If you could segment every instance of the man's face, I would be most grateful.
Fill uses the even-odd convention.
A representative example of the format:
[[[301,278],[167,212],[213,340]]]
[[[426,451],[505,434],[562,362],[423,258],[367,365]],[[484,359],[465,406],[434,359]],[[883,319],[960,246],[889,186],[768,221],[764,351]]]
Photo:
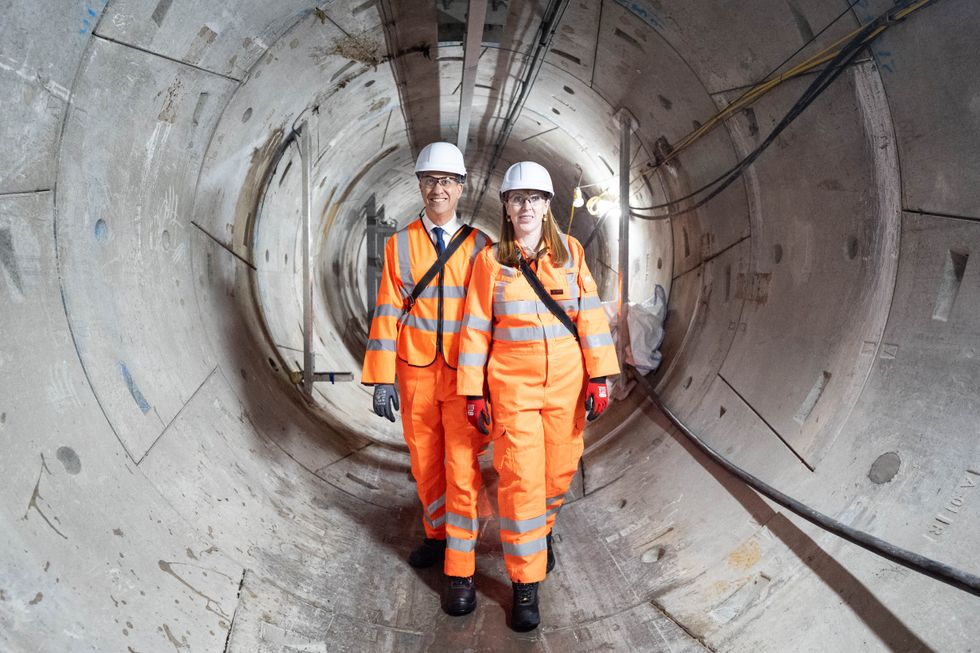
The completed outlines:
[[[442,224],[451,219],[456,210],[457,204],[462,193],[463,185],[456,174],[446,172],[428,171],[420,175],[419,186],[428,217],[437,224]]]

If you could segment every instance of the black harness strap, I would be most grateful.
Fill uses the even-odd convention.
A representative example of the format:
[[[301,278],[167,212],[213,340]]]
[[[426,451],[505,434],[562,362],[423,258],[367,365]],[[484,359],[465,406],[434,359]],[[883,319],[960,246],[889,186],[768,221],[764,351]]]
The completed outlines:
[[[530,267],[522,254],[518,262],[520,269],[539,298],[554,315],[569,331],[578,342],[579,336],[576,326],[568,315],[548,293],[535,273]]]
[[[435,276],[442,270],[449,259],[473,231],[473,227],[469,225],[463,225],[452,239],[443,252],[426,272],[418,282],[411,293],[406,299],[404,309],[406,313],[410,312],[418,298]]]

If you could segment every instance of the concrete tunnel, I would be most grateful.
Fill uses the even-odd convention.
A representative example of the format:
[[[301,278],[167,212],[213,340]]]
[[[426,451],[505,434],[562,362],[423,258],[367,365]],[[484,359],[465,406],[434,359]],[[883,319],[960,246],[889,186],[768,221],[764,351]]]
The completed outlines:
[[[665,162],[680,141],[777,69],[784,72],[894,7],[889,0],[473,2],[485,11],[482,36],[465,26],[469,2],[384,0],[194,3],[186,0],[6,2],[0,28],[0,507],[0,651],[278,651],[553,650],[730,651],[970,651],[980,639],[979,599],[836,538],[755,493],[704,456],[636,387],[586,430],[586,454],[555,534],[559,565],[542,586],[542,627],[520,637],[506,627],[510,595],[492,515],[478,543],[479,607],[456,620],[440,611],[441,571],[413,571],[403,559],[423,534],[399,427],[372,415],[369,389],[358,384],[368,320],[372,251],[387,229],[406,225],[421,208],[411,163],[422,144],[464,136],[469,175],[461,215],[496,235],[500,216],[496,190],[507,164],[528,158],[547,164],[556,182],[556,216],[587,248],[603,299],[615,302],[624,271],[630,301],[644,301],[661,285],[669,297],[662,365],[651,379],[666,407],[736,465],[831,517],[912,551],[976,574],[980,512],[980,277],[973,249],[980,249],[980,51],[975,47],[980,5],[970,0],[932,0],[877,37],[730,187],[694,211],[652,220],[611,216],[570,209],[576,186],[591,198],[612,190],[623,151],[620,118],[628,111],[629,204],[640,208],[679,199],[722,174],[757,147],[815,79],[819,66],[784,81]],[[316,372],[353,373],[352,381],[319,382],[308,399],[291,376],[303,367],[303,163],[293,129],[307,126],[312,204],[313,340]],[[620,243],[629,241],[628,266],[620,265]]]

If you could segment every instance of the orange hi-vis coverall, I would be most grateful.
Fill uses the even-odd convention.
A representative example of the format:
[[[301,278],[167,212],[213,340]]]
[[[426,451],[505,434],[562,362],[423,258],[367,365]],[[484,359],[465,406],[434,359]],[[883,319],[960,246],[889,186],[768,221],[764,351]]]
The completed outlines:
[[[447,469],[453,478],[464,479],[474,476],[480,482],[476,453],[482,438],[465,417],[465,398],[456,394],[456,366],[466,290],[475,257],[491,242],[487,234],[475,229],[447,261],[442,271],[433,278],[409,310],[407,300],[415,286],[437,259],[437,250],[420,218],[388,238],[379,290],[362,371],[362,384],[393,384],[397,378],[400,396],[404,437],[409,449],[412,472],[423,509],[423,520],[426,538],[446,539],[446,485]],[[456,521],[452,514],[448,514],[449,523]]]
[[[577,325],[580,341],[552,314],[517,268],[505,266],[496,261],[496,246],[483,251],[476,259],[467,297],[458,368],[459,395],[483,395],[484,381],[488,384],[493,425],[494,465],[499,475],[498,500],[501,539],[505,562],[511,581],[527,583],[542,581],[546,574],[546,541],[578,465],[583,449],[585,389],[589,378],[618,374],[620,369],[604,312],[580,242],[571,237],[561,236],[570,258],[564,266],[556,268],[548,251],[538,258],[536,273],[544,287]]]

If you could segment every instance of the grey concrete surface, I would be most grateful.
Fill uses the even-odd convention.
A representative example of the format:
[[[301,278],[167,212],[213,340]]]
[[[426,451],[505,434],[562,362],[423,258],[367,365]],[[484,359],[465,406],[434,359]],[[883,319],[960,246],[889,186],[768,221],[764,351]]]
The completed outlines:
[[[440,610],[441,570],[411,570],[404,559],[423,535],[400,429],[372,415],[369,390],[358,383],[366,318],[363,206],[371,199],[402,226],[421,206],[411,168],[417,148],[434,139],[455,140],[462,61],[460,42],[438,42],[437,5],[403,0],[265,3],[113,0],[84,4],[8,2],[0,26],[0,581],[0,651],[36,651],[971,651],[980,639],[980,600],[830,536],[759,496],[710,462],[635,391],[588,428],[582,467],[556,529],[557,568],[542,585],[542,627],[523,636],[507,628],[510,591],[498,543],[494,474],[484,458],[475,614],[453,619]],[[980,515],[978,224],[975,41],[980,11],[971,0],[936,0],[887,33],[786,131],[746,174],[712,203],[672,219],[630,222],[630,297],[644,299],[658,283],[670,292],[663,365],[653,379],[664,402],[710,444],[746,470],[846,524],[976,574]],[[546,2],[510,2],[500,43],[484,43],[474,98],[462,214],[494,234],[500,219],[495,189],[508,163],[535,158],[553,170],[558,218],[581,241],[598,229],[587,256],[606,300],[615,300],[619,223],[569,209],[576,183],[595,195],[616,173],[619,108],[635,115],[630,202],[642,207],[682,196],[720,174],[762,140],[813,77],[788,81],[656,172],[655,158],[798,48],[812,54],[893,4],[886,0],[732,3],[604,0],[571,2],[495,169],[488,164],[513,96],[520,88]],[[320,384],[308,399],[288,379],[302,359],[298,157],[290,135],[301,119],[313,130],[316,371],[353,371],[354,383]]]

